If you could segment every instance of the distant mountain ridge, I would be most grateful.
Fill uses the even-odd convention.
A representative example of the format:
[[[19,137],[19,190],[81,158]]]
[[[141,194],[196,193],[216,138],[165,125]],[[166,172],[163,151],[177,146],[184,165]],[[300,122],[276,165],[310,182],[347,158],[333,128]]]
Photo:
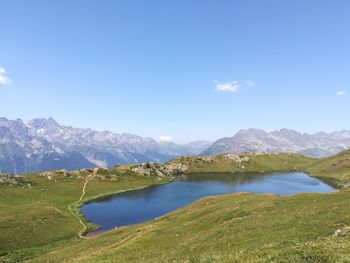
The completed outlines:
[[[15,173],[24,173],[47,170],[60,169],[72,170],[76,169],[94,167],[108,167],[125,163],[140,163],[150,161],[164,162],[175,157],[189,155],[198,155],[212,144],[204,141],[181,145],[173,143],[166,143],[158,142],[152,139],[126,133],[120,134],[107,131],[95,131],[88,128],[84,129],[61,125],[51,118],[40,118],[24,121],[20,119],[14,120],[9,120],[5,118],[0,118],[0,171]]]
[[[108,167],[128,163],[141,163],[149,161],[163,162],[176,157],[194,155],[205,155],[247,152],[263,152],[272,153],[295,152],[314,157],[325,157],[333,155],[350,148],[350,131],[346,130],[329,133],[321,132],[313,134],[301,133],[288,129],[283,129],[271,132],[258,129],[241,130],[232,137],[227,137],[220,139],[213,143],[206,141],[197,141],[186,144],[178,144],[171,142],[158,142],[151,138],[146,138],[136,135],[125,133],[120,134],[108,131],[97,131],[87,128],[77,128],[61,125],[52,118],[38,118],[26,121],[20,119],[12,120],[0,117],[0,171],[14,173],[25,173],[38,171],[62,169],[73,170],[92,167]]]
[[[226,137],[218,140],[211,146],[202,153],[203,155],[247,152],[254,152],[258,151],[270,153],[296,152],[313,157],[325,157],[333,155],[350,148],[350,131],[346,130],[331,133],[319,132],[314,134],[302,133],[288,129],[283,129],[271,132],[267,132],[259,129],[248,129],[244,130],[241,130],[232,137]]]

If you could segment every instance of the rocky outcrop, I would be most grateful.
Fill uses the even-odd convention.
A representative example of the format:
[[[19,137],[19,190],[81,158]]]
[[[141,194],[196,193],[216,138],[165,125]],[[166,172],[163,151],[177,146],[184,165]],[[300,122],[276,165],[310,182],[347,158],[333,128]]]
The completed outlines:
[[[334,236],[337,237],[345,237],[350,236],[350,227],[348,226],[345,227],[341,229],[337,229],[335,232]]]
[[[130,167],[129,168],[130,171],[137,174],[145,176],[160,176],[158,177],[172,176],[172,175],[188,173],[189,167],[188,165],[182,163],[176,162],[169,162],[164,164],[160,164],[152,162],[148,162],[140,165],[134,165]]]
[[[237,154],[234,154],[230,153],[232,154],[227,154],[223,156],[224,159],[231,160],[235,162],[241,163],[242,162],[249,161],[249,157],[247,156],[243,156],[241,159],[241,156]]]
[[[169,162],[165,164],[162,167],[163,172],[165,172],[167,174],[174,174],[183,173],[187,173],[189,169],[189,165],[184,164],[180,163]]]
[[[157,164],[152,162],[149,162],[144,164],[138,165],[134,165],[129,168],[130,171],[137,174],[144,176],[158,175],[157,174],[157,172],[160,170],[155,166],[159,166]]]
[[[128,168],[131,172],[141,175],[146,176],[171,176],[181,174],[187,174],[191,172],[191,168],[203,165],[207,165],[211,163],[220,162],[223,160],[230,162],[236,166],[242,169],[246,169],[246,162],[250,161],[250,157],[255,156],[263,155],[265,153],[259,152],[254,153],[230,154],[221,155],[203,156],[183,157],[172,160],[162,164],[151,162],[146,163],[139,165],[133,165]]]
[[[26,180],[21,176],[13,174],[5,173],[0,173],[0,187],[3,186],[26,186],[30,187],[31,186],[29,181]]]

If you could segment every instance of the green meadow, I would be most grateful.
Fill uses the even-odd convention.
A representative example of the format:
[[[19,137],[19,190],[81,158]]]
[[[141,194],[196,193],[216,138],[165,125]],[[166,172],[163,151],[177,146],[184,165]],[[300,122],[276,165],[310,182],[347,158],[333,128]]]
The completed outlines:
[[[138,188],[146,187],[151,185],[169,182],[170,178],[147,177],[124,173],[111,169],[111,175],[105,176],[101,173],[100,178],[93,179],[88,182],[86,189],[86,193],[82,201],[78,202],[82,194],[82,190],[85,180],[89,173],[85,171],[76,172],[70,177],[65,177],[59,172],[53,172],[53,176],[51,180],[39,173],[25,175],[25,178],[31,182],[31,187],[13,187],[9,186],[0,188],[0,254],[3,260],[11,262],[21,261],[39,253],[45,252],[46,247],[52,248],[57,244],[75,242],[79,240],[78,236],[84,229],[84,225],[88,228],[92,228],[81,215],[79,208],[84,202],[104,195],[126,191]],[[81,218],[81,223],[77,217]]]
[[[217,156],[209,162],[201,162],[197,157],[181,158],[171,161],[187,164],[190,172],[227,172],[236,173],[249,172],[304,171],[338,187],[337,191],[325,194],[307,193],[285,196],[239,193],[221,196],[210,196],[147,223],[119,228],[93,238],[85,239],[78,238],[80,233],[96,227],[85,221],[78,208],[86,201],[102,196],[171,181],[172,177],[142,176],[128,172],[125,167],[95,170],[93,178],[86,183],[85,194],[81,200],[83,186],[92,173],[87,171],[71,172],[70,177],[54,171],[51,180],[39,173],[24,176],[31,182],[31,187],[7,186],[0,188],[0,256],[3,262],[200,262],[350,262],[350,187],[350,150],[336,156],[320,160],[311,159],[295,154],[262,155],[252,156],[243,165],[222,156]]]

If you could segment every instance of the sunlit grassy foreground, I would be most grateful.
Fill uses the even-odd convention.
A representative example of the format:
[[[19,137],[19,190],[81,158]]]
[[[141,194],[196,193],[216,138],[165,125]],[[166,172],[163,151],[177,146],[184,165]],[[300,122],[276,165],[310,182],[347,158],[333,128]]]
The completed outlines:
[[[32,187],[11,187],[9,186],[0,188],[0,257],[3,261],[18,262],[37,254],[45,253],[46,249],[50,249],[56,245],[78,241],[78,235],[83,230],[83,226],[77,218],[80,213],[79,207],[84,201],[106,195],[149,186],[155,184],[168,183],[172,178],[146,177],[133,174],[121,173],[112,169],[112,172],[106,176],[102,172],[89,182],[86,188],[86,193],[82,202],[78,202],[82,194],[82,189],[86,178],[90,173],[86,171],[72,172],[70,177],[64,177],[61,172],[53,172],[53,176],[50,180],[45,176],[38,173],[25,176],[32,182]],[[88,228],[91,227],[81,216],[81,219]]]
[[[302,194],[291,196],[260,195],[244,193],[204,198],[187,207],[183,208],[152,222],[135,226],[125,227],[105,234],[94,239],[88,240],[71,245],[37,259],[33,262],[114,262],[170,262],[175,261],[180,262],[187,261],[192,262],[304,262],[348,262],[350,258],[350,237],[334,237],[335,230],[340,229],[344,231],[350,220],[350,191],[340,191],[332,194]]]
[[[189,206],[147,223],[118,229],[89,240],[79,240],[76,235],[81,231],[82,225],[68,210],[68,204],[74,204],[79,198],[87,174],[82,174],[80,178],[69,179],[58,176],[54,181],[35,174],[27,177],[35,183],[31,188],[6,187],[0,189],[0,242],[3,261],[22,261],[26,259],[32,262],[194,262],[350,262],[350,236],[348,235],[350,223],[350,191],[345,187],[349,182],[350,152],[346,152],[334,157],[319,161],[297,155],[289,154],[251,156],[244,166],[220,156],[213,162],[202,162],[193,157],[174,160],[173,162],[183,162],[190,166],[190,172],[247,172],[306,170],[313,175],[340,186],[344,186],[342,190],[328,194],[301,194],[289,196],[263,195],[244,193],[204,198]],[[102,172],[88,183],[85,200],[107,193],[142,187],[152,184],[169,182],[170,178],[159,178],[155,176],[139,176],[115,171],[106,175]],[[341,234],[337,237],[333,236],[337,229]]]

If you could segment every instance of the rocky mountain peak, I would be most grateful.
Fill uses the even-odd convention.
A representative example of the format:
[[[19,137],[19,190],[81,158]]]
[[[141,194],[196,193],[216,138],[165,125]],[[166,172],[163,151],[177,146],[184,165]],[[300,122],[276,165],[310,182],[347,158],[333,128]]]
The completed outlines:
[[[267,132],[261,129],[251,128],[247,129],[242,129],[233,136],[234,137],[238,138],[249,137],[265,137],[267,136]]]
[[[59,123],[58,123],[51,117],[47,118],[37,118],[30,120],[26,122],[27,125],[36,129],[51,129],[60,127]]]
[[[314,134],[301,133],[290,129],[282,129],[271,132],[267,132],[263,130],[255,129],[249,129],[245,130],[241,130],[232,137],[224,138],[217,140],[213,145],[203,152],[203,154],[222,154],[229,153],[252,152],[258,152],[260,151],[272,153],[293,152],[298,152],[309,156],[318,157],[323,157],[332,155],[338,153],[343,150],[350,148],[350,132],[346,131],[336,132],[328,134],[323,132]]]
[[[18,173],[57,169],[76,169],[94,167],[98,166],[103,167],[111,167],[119,164],[132,163],[141,163],[151,161],[163,162],[178,156],[191,155],[197,155],[204,149],[200,147],[184,145],[163,145],[150,138],[145,138],[140,136],[127,133],[119,134],[108,131],[97,131],[60,125],[51,117],[47,118],[37,118],[23,122],[21,119],[13,120],[9,120],[5,118],[0,118],[0,169],[7,172]]]

